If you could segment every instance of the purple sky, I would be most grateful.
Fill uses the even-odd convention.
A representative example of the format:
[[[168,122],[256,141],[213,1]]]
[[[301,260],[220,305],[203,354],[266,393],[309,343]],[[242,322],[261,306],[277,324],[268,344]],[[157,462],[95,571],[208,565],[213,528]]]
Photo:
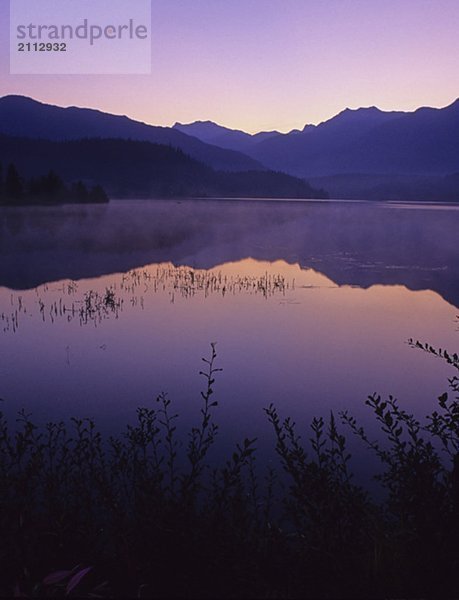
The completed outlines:
[[[212,120],[227,126],[252,132],[271,129],[285,131],[327,119],[344,108],[375,105],[385,110],[412,110],[422,105],[444,106],[459,98],[459,0],[152,0],[153,71],[151,76],[9,76],[8,39],[8,1],[0,0],[0,95],[13,93],[27,95],[54,104],[87,106],[130,116],[154,124],[170,125],[177,121]]]

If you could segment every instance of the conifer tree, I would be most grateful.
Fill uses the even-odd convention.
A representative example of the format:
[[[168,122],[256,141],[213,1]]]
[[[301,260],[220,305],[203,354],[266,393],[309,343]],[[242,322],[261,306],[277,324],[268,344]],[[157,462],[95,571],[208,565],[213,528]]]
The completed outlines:
[[[6,175],[5,184],[5,194],[7,201],[12,202],[17,202],[22,200],[24,193],[24,188],[22,180],[14,164],[10,164],[7,171]]]

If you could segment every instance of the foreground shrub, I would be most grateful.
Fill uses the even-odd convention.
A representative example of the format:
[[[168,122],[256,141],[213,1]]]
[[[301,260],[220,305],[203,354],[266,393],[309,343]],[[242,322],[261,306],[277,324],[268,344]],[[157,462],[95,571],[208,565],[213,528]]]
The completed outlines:
[[[224,465],[213,466],[209,454],[219,430],[215,420],[214,384],[218,371],[214,344],[209,359],[204,359],[202,403],[199,423],[190,430],[187,444],[180,444],[176,428],[178,418],[166,393],[158,396],[155,408],[139,408],[135,426],[128,426],[123,436],[104,439],[91,420],[72,419],[70,426],[56,422],[39,429],[23,411],[13,429],[2,414],[0,421],[0,592],[1,596],[44,597],[72,596],[101,597],[405,597],[453,596],[457,594],[459,504],[459,379],[453,376],[449,382],[453,398],[444,393],[439,399],[438,408],[423,424],[405,412],[394,398],[370,397],[367,401],[384,434],[382,441],[372,441],[352,416],[343,412],[341,420],[381,461],[382,471],[377,475],[386,495],[379,503],[353,481],[346,440],[332,413],[327,423],[321,417],[312,420],[309,444],[305,448],[291,418],[282,419],[274,405],[264,409],[274,432],[280,467],[264,474],[255,462],[255,439],[244,439]],[[418,343],[412,343],[459,369],[458,357]]]

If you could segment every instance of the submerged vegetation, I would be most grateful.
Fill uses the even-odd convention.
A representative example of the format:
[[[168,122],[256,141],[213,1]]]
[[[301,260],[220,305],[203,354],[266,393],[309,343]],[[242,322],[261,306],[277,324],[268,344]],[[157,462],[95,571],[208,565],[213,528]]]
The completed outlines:
[[[184,444],[177,434],[177,416],[167,395],[161,393],[153,407],[138,408],[136,425],[128,425],[123,435],[104,439],[91,420],[72,419],[70,426],[56,422],[39,429],[24,411],[13,428],[3,415],[0,421],[0,562],[0,595],[24,597],[84,596],[89,597],[362,597],[455,597],[457,593],[459,510],[459,356],[411,340],[411,345],[447,362],[456,373],[449,381],[451,397],[445,392],[438,400],[438,408],[422,423],[406,412],[394,398],[370,397],[366,403],[380,425],[383,439],[375,443],[349,413],[312,420],[309,444],[304,445],[291,418],[282,419],[274,405],[264,409],[274,432],[279,468],[271,466],[265,474],[256,461],[256,439],[244,439],[224,464],[215,465],[211,453],[218,431],[214,390],[218,371],[215,344],[201,374],[204,381],[199,419]],[[354,482],[344,432],[355,434],[381,461],[378,477],[384,492],[379,502]]]
[[[197,296],[204,299],[215,294],[224,295],[248,294],[259,295],[266,299],[276,295],[284,295],[287,291],[295,289],[295,280],[288,280],[280,274],[266,272],[261,275],[230,275],[218,270],[209,271],[165,264],[154,268],[134,269],[120,276],[102,293],[92,289],[81,290],[81,285],[69,279],[55,287],[48,284],[36,288],[32,304],[21,294],[11,294],[8,307],[0,310],[0,326],[4,333],[17,331],[24,317],[38,316],[44,322],[54,323],[63,319],[69,323],[76,321],[81,325],[92,324],[97,327],[102,321],[111,317],[118,318],[126,303],[143,311],[148,296],[160,292],[167,292],[170,303],[175,303],[177,299],[189,300]]]

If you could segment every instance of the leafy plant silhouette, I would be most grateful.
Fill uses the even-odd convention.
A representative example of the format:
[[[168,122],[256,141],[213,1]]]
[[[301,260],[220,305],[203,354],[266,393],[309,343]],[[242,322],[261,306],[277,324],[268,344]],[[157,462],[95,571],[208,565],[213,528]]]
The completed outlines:
[[[122,435],[105,439],[92,420],[72,418],[69,425],[53,422],[39,428],[23,410],[13,426],[0,414],[0,526],[1,596],[44,597],[74,596],[99,597],[412,597],[455,596],[459,553],[459,381],[456,374],[449,379],[450,392],[440,395],[437,409],[422,422],[404,410],[394,397],[370,396],[366,402],[380,427],[381,436],[373,441],[350,413],[340,413],[340,424],[334,414],[313,419],[305,444],[291,418],[282,419],[274,404],[264,410],[273,431],[280,468],[270,465],[265,475],[256,461],[256,439],[244,438],[224,463],[217,464],[211,454],[218,432],[214,388],[218,373],[216,345],[211,343],[211,352],[200,374],[204,381],[198,423],[190,429],[185,444],[177,428],[179,419],[168,396],[162,392],[151,407],[138,408],[136,424],[128,426]],[[385,493],[378,500],[354,482],[343,426],[380,460],[381,470],[376,476]],[[410,345],[446,362],[456,373],[459,368],[458,356],[411,340]]]

